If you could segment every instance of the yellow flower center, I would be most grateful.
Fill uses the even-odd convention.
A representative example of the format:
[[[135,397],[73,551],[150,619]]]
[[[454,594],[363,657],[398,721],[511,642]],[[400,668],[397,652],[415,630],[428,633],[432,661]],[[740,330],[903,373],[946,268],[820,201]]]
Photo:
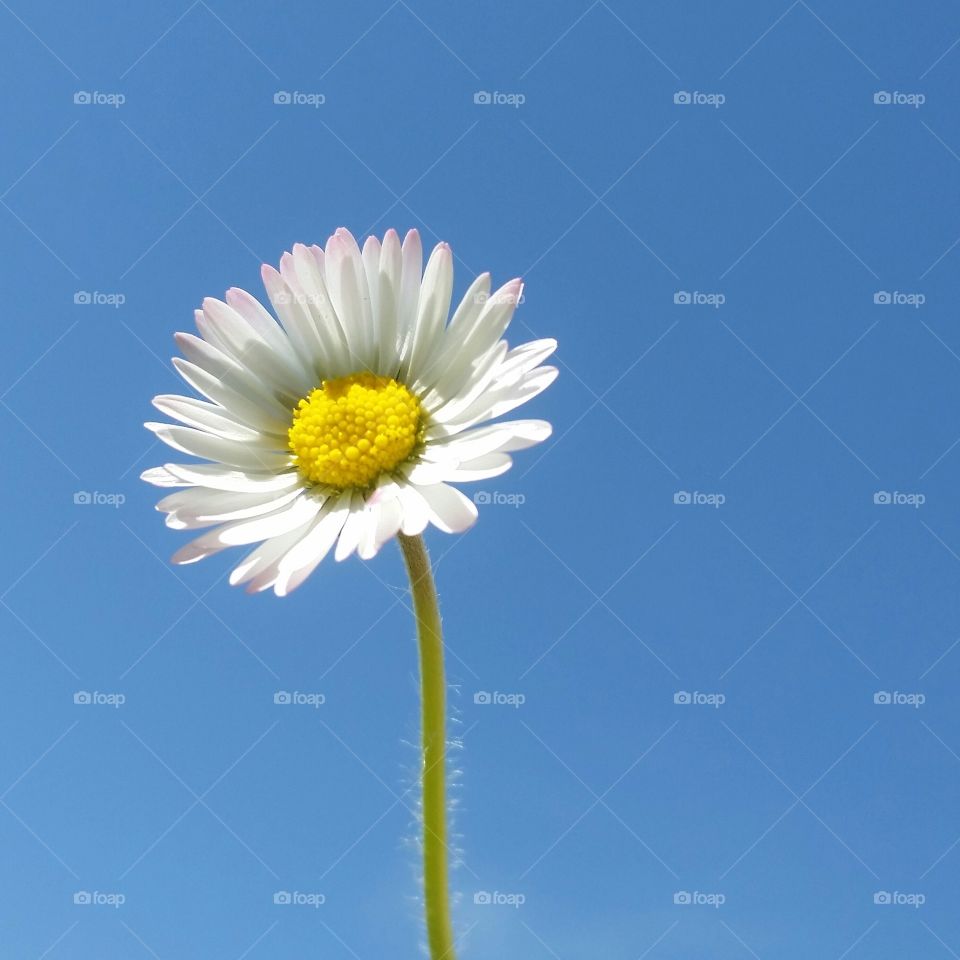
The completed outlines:
[[[361,372],[327,381],[298,402],[288,434],[289,446],[300,474],[307,482],[327,485],[340,489],[370,487],[380,475],[389,471],[408,458],[422,439],[423,428],[420,401],[404,386],[391,378]]]

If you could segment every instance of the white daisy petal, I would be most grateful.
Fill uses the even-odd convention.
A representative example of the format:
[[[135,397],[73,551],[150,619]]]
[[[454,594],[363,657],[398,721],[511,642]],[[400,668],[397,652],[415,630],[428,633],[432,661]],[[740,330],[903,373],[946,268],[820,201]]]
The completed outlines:
[[[224,464],[174,464],[170,463],[162,468],[172,477],[185,484],[199,486],[221,491],[249,493],[258,492],[280,492],[301,487],[300,477],[294,470],[282,473],[268,472],[243,472]]]
[[[510,452],[527,448],[543,441],[551,435],[552,427],[549,422],[540,420],[517,420],[477,427],[446,439],[440,439],[429,445],[423,458],[430,459],[451,456],[461,460],[469,460],[494,452]]]
[[[477,519],[478,513],[475,503],[454,487],[444,483],[417,488],[425,503],[430,523],[446,533],[459,533],[469,528]]]
[[[232,586],[243,584],[258,578],[258,586],[253,586],[247,591],[252,593],[272,586],[276,577],[278,561],[305,535],[315,520],[311,520],[289,532],[265,541],[248,554],[234,569],[229,576],[229,581]]]
[[[378,295],[377,304],[379,315],[379,361],[378,374],[392,376],[396,375],[399,362],[398,315],[400,307],[400,298],[402,267],[402,253],[399,237],[393,229],[387,231],[381,250],[378,271]]]
[[[407,467],[403,473],[406,480],[415,486],[426,486],[442,482],[447,478],[447,474],[456,468],[457,460],[453,457],[440,461],[420,461]]]
[[[402,264],[400,294],[398,314],[398,332],[400,339],[400,355],[403,356],[415,326],[419,299],[422,273],[422,246],[418,231],[410,230],[405,237],[402,247]]]
[[[480,358],[475,360],[467,357],[454,357],[432,390],[425,394],[423,401],[433,420],[443,422],[455,419],[461,411],[471,406],[490,388],[508,351],[507,344],[502,341]]]
[[[529,352],[534,355],[533,362],[525,351],[526,345],[508,354],[505,341],[496,342],[489,348],[484,347],[491,333],[503,322],[508,322],[514,308],[511,304],[514,297],[519,297],[522,286],[519,280],[507,285],[491,297],[487,303],[496,300],[500,301],[486,316],[478,318],[472,330],[453,347],[449,355],[444,354],[444,362],[424,400],[434,416],[446,420],[454,419],[461,410],[472,404],[483,391],[497,388],[523,376],[528,364],[536,366],[535,353],[542,348],[548,356],[550,345],[555,346],[555,341],[536,341],[537,348]],[[485,324],[493,325],[484,330]]]
[[[224,408],[200,400],[174,395],[159,395],[153,399],[153,405],[162,412],[185,424],[227,439],[242,441],[247,440],[255,440],[261,437],[262,432],[242,424],[233,418]]]
[[[374,365],[371,347],[373,340],[371,305],[361,254],[354,238],[347,230],[340,228],[328,240],[325,250],[325,269],[327,288],[338,316],[352,321],[343,325],[355,370],[369,369]]]
[[[501,416],[533,398],[550,386],[559,374],[558,368],[549,366],[539,368],[527,376],[521,384],[505,391],[506,395],[498,398],[496,402],[491,405],[488,412],[482,415],[478,414],[473,422],[478,422],[482,419],[489,419]]]
[[[207,488],[194,488],[182,490],[163,499],[155,506],[157,510],[168,513],[167,525],[177,529],[192,529],[224,522],[249,518],[274,511],[301,494],[297,489],[282,493],[260,491],[253,493],[228,493]]]
[[[437,344],[450,309],[453,279],[453,262],[450,247],[442,242],[435,247],[429,259],[422,281],[415,325],[408,349],[401,361],[400,374],[411,381],[419,382],[419,369],[428,366],[431,355]]]
[[[559,372],[555,367],[541,367],[526,375],[519,384],[484,391],[466,408],[457,411],[455,416],[447,416],[443,421],[443,431],[449,434],[459,432],[477,424],[502,416],[536,396],[550,385],[556,378]]]
[[[425,501],[418,491],[413,486],[406,484],[397,485],[396,497],[401,507],[402,515],[400,529],[406,536],[416,536],[422,533],[428,524],[430,516]]]
[[[512,458],[507,454],[499,452],[484,455],[470,460],[462,461],[452,458],[448,460],[432,461],[424,461],[417,464],[407,473],[407,480],[416,486],[426,486],[448,481],[465,482],[487,479],[501,475],[509,469],[512,464]]]
[[[346,375],[353,371],[354,365],[351,359],[344,330],[333,305],[324,279],[323,254],[318,248],[309,248],[301,244],[295,244],[291,258],[286,260],[287,268],[295,274],[291,279],[302,293],[302,307],[311,317],[319,341],[323,377],[334,377]]]
[[[361,253],[365,279],[369,298],[372,321],[371,331],[377,334],[370,346],[376,354],[376,360],[372,369],[378,370],[380,362],[379,355],[379,323],[380,319],[379,300],[380,285],[379,272],[379,266],[381,254],[381,243],[375,236],[369,236],[364,243]]]
[[[248,398],[269,414],[285,416],[289,409],[288,404],[275,396],[273,385],[263,377],[259,376],[259,371],[243,367],[218,348],[198,337],[184,333],[177,333],[175,340],[189,362],[195,365],[234,391]]]
[[[235,310],[258,334],[265,341],[293,368],[297,369],[304,379],[308,380],[311,372],[294,351],[288,337],[281,326],[269,313],[259,300],[240,288],[231,288],[225,294],[226,303]]]
[[[545,338],[539,340],[528,342],[509,351],[498,373],[498,378],[506,379],[515,375],[521,375],[537,367],[557,349],[557,341],[552,338]]]
[[[268,515],[231,523],[223,528],[219,539],[229,545],[237,545],[255,542],[280,535],[303,524],[317,514],[323,506],[323,500],[318,497],[301,493],[299,497],[287,503]]]
[[[376,552],[376,533],[385,504],[368,501],[365,509],[367,517],[367,522],[364,526],[357,549],[357,555],[364,560],[372,559]]]
[[[295,351],[309,370],[315,373],[319,370],[322,359],[322,346],[314,324],[305,306],[306,298],[299,286],[292,288],[288,280],[291,274],[291,269],[287,269],[288,279],[270,265],[263,265],[261,275],[270,300]]]
[[[369,521],[369,515],[366,510],[363,496],[359,493],[354,493],[351,503],[351,508],[339,537],[335,552],[335,560],[339,562],[349,557],[358,547]]]
[[[367,525],[360,545],[358,549],[358,555],[365,560],[372,559],[386,542],[397,534],[402,518],[402,510],[399,502],[394,495],[380,502],[367,505],[371,515],[371,520]]]
[[[446,330],[446,335],[459,333],[466,326],[472,325],[478,318],[484,306],[489,299],[491,286],[491,276],[489,272],[485,272],[477,277],[471,284],[454,313]]]
[[[504,474],[512,465],[512,459],[508,454],[500,452],[485,455],[471,460],[460,462],[452,472],[443,479],[458,482],[465,482],[489,479]]]
[[[375,552],[378,552],[387,541],[395,537],[399,530],[403,515],[402,507],[399,500],[395,497],[382,503],[375,532]]]
[[[322,503],[318,498],[302,495],[267,515],[223,524],[195,539],[179,550],[172,559],[174,563],[183,564],[190,563],[216,553],[228,547],[252,543],[284,534],[304,524],[321,510]]]
[[[161,466],[147,469],[141,473],[140,479],[155,486],[162,487],[184,487],[192,485],[187,481],[183,481],[170,472],[164,467]]]
[[[226,340],[221,337],[215,326],[209,323],[202,309],[195,309],[194,313],[195,323],[201,338],[210,345],[215,347],[233,359],[229,346]]]
[[[174,357],[172,363],[185,382],[217,404],[232,412],[238,420],[267,433],[282,434],[289,424],[279,417],[272,404],[267,405],[240,392],[227,385],[220,379],[198,366],[179,357]]]
[[[297,544],[284,555],[278,565],[274,589],[278,597],[287,595],[304,581],[331,549],[339,536],[350,510],[352,495],[348,492],[329,501],[313,525]]]
[[[475,320],[470,323],[462,323],[457,333],[459,340],[456,352],[463,362],[478,360],[488,350],[494,346],[503,334],[512,318],[523,289],[522,280],[514,279],[507,283],[488,298]]]
[[[289,454],[276,452],[265,441],[247,442],[228,440],[191,428],[160,423],[148,422],[145,427],[155,433],[158,438],[173,448],[193,456],[226,464],[247,470],[285,470],[289,465],[290,459]]]
[[[227,304],[213,298],[204,298],[202,315],[197,320],[202,332],[215,329],[218,342],[229,356],[241,366],[257,372],[260,378],[274,385],[275,390],[288,404],[302,395],[308,382],[301,365],[295,365],[259,334],[243,317]]]
[[[456,359],[461,340],[461,331],[475,323],[489,297],[490,291],[490,273],[483,273],[475,279],[464,295],[442,337],[438,337],[438,343],[429,362],[418,375],[418,381],[427,388],[432,387],[436,381]]]

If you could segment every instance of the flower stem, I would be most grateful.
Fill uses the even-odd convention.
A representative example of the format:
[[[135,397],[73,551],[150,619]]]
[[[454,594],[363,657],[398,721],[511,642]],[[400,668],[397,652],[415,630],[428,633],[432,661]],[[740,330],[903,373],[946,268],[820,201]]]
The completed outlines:
[[[443,644],[438,600],[427,551],[422,537],[399,534],[399,540],[410,581],[418,634],[421,684],[423,857],[424,863],[424,895],[427,935],[431,960],[455,960],[454,944],[449,905],[446,816],[446,685],[443,657]]]

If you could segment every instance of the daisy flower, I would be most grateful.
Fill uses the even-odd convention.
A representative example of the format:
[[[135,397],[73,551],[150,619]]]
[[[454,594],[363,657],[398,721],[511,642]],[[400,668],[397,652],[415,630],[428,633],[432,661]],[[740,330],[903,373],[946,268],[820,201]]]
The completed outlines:
[[[233,287],[222,301],[208,297],[195,315],[199,336],[180,332],[175,338],[184,356],[172,360],[181,377],[206,400],[168,394],[155,397],[154,406],[179,424],[145,424],[168,446],[207,463],[169,463],[145,471],[143,479],[159,487],[180,488],[157,503],[170,528],[205,531],[174,554],[175,563],[192,563],[229,547],[258,544],[231,573],[230,582],[256,592],[271,588],[282,597],[300,585],[332,549],[338,561],[355,553],[368,560],[393,536],[417,537],[429,523],[449,534],[467,530],[478,516],[474,502],[451,484],[493,478],[511,467],[511,454],[548,438],[552,427],[542,419],[491,422],[536,396],[552,382],[558,370],[541,365],[557,345],[549,338],[510,348],[503,337],[521,295],[522,282],[516,278],[492,293],[489,273],[476,278],[450,317],[453,276],[452,252],[445,242],[434,247],[424,270],[420,236],[411,230],[402,243],[395,231],[366,239],[362,251],[348,230],[338,229],[324,247],[297,245],[281,258],[279,271],[265,264],[262,279],[279,321],[252,295]]]

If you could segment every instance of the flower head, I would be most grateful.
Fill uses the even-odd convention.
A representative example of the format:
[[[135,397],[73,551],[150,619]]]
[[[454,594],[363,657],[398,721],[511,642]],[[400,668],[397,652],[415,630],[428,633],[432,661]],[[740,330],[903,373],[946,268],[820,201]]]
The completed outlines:
[[[183,379],[207,400],[171,395],[156,396],[154,406],[180,424],[146,423],[165,444],[209,463],[167,464],[146,471],[141,478],[160,487],[180,488],[157,503],[172,529],[209,529],[175,553],[173,562],[189,564],[233,545],[259,544],[232,572],[230,582],[285,595],[302,583],[332,548],[339,561],[355,552],[367,560],[399,532],[417,536],[429,523],[448,533],[466,530],[478,516],[474,503],[450,483],[495,477],[511,467],[510,453],[547,439],[552,429],[544,420],[490,422],[537,395],[555,379],[557,369],[540,365],[557,346],[551,338],[509,349],[503,337],[521,295],[522,283],[516,278],[491,294],[489,273],[476,278],[450,318],[453,276],[452,251],[442,242],[433,250],[424,270],[419,234],[410,230],[402,244],[395,230],[366,240],[362,252],[350,232],[339,228],[324,247],[297,245],[282,257],[279,271],[265,264],[261,276],[280,323],[253,296],[234,287],[223,302],[209,297],[195,314],[199,336],[180,332],[175,338],[185,357],[172,360]]]

